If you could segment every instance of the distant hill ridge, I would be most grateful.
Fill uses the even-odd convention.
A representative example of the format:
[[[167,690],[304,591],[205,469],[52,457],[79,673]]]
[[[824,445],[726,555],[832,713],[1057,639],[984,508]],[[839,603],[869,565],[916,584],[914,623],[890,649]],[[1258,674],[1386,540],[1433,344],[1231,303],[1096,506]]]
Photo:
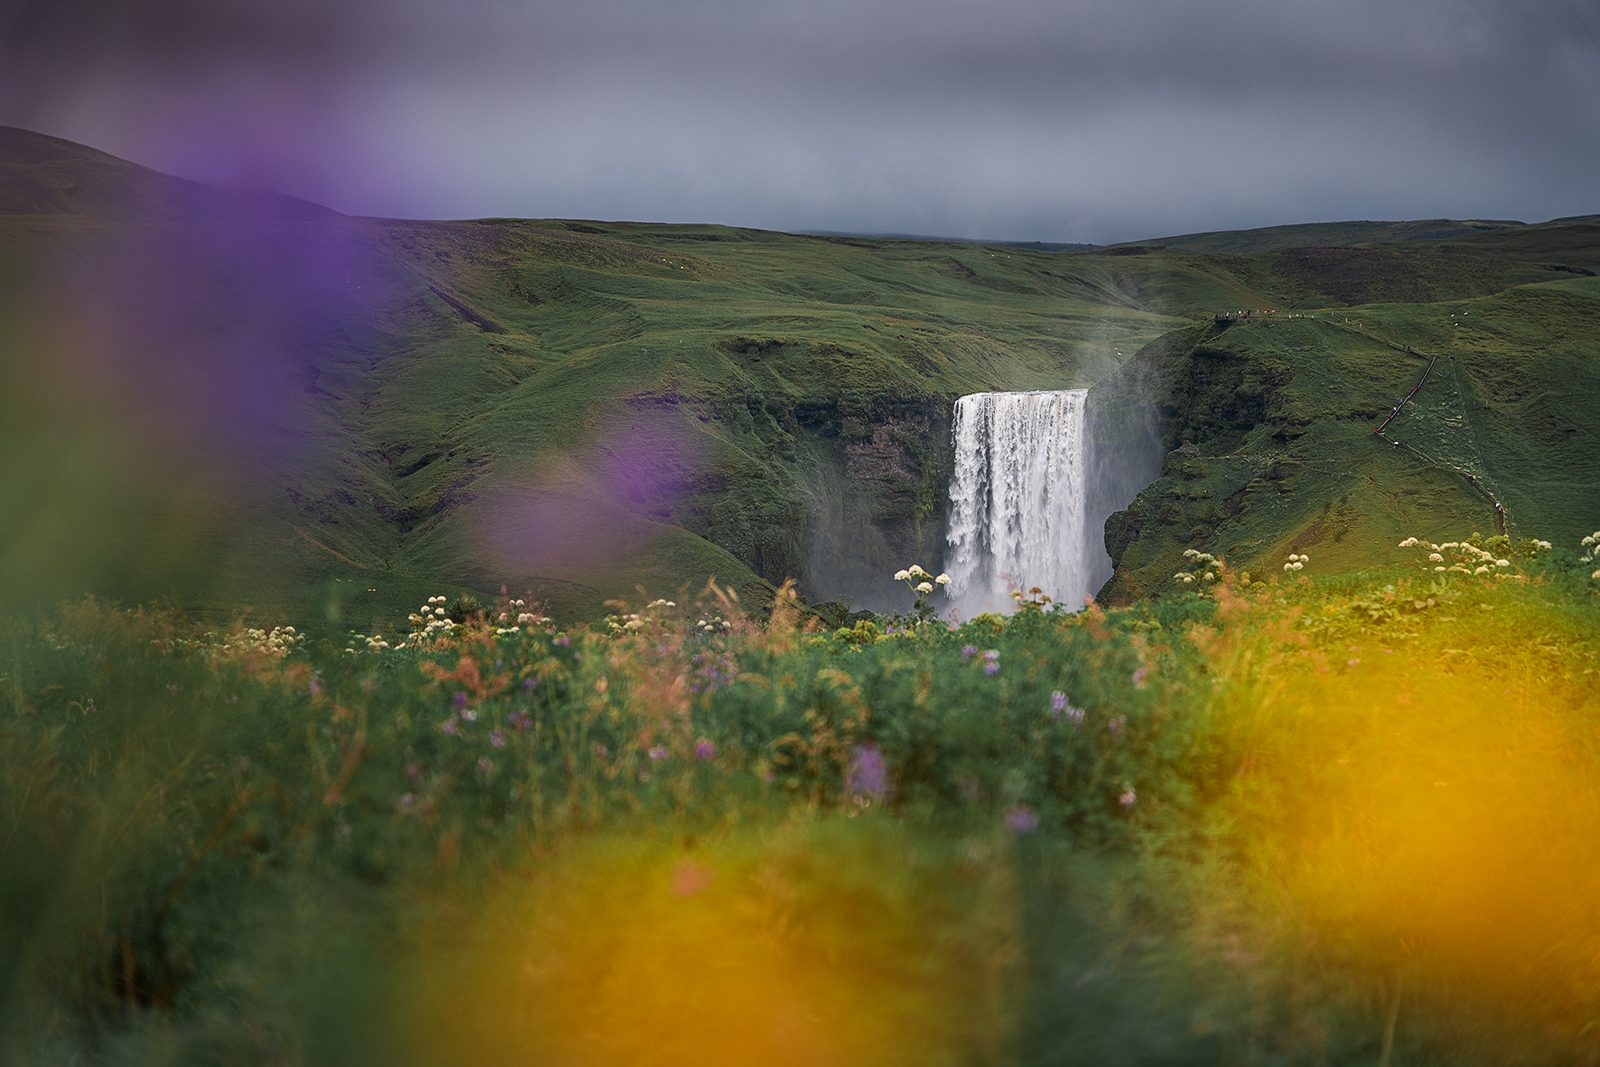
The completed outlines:
[[[1600,214],[1565,217],[1532,224],[1514,220],[1473,220],[1435,219],[1400,221],[1351,221],[1306,223],[1238,230],[1201,232],[1106,244],[980,239],[916,234],[818,230],[796,231],[804,236],[873,241],[910,241],[1028,249],[1056,253],[1092,253],[1136,256],[1156,249],[1187,254],[1256,254],[1308,248],[1345,248],[1369,244],[1444,240],[1510,231],[1522,231],[1600,222]]]
[[[219,189],[158,172],[67,140],[13,127],[0,126],[0,215],[72,215],[140,221],[251,216],[302,218],[335,217],[341,213],[305,200],[275,192]]]
[[[1311,247],[1345,247],[1362,244],[1446,239],[1503,230],[1526,228],[1528,224],[1512,220],[1468,220],[1430,219],[1407,221],[1354,221],[1299,224],[1229,231],[1215,231],[1154,238],[1108,246],[1114,248],[1133,246],[1152,246],[1189,254],[1247,254]]]

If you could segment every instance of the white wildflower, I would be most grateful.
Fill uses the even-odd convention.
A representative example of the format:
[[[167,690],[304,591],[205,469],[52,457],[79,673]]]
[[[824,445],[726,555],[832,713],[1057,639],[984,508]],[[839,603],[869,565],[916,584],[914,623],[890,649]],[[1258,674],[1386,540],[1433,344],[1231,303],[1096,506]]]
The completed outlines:
[[[925,581],[917,584],[915,587],[916,592],[925,594],[933,591],[934,587],[931,583]]]
[[[1433,552],[1427,557],[1430,562],[1443,563],[1443,556],[1437,552]]]
[[[895,572],[894,577],[896,581],[906,581],[910,576],[909,570],[903,569]]]
[[[1495,566],[1503,568],[1507,568],[1511,566],[1510,561],[1506,559],[1495,560]]]
[[[939,585],[946,586],[951,584],[952,580],[947,573],[942,573],[933,580]]]

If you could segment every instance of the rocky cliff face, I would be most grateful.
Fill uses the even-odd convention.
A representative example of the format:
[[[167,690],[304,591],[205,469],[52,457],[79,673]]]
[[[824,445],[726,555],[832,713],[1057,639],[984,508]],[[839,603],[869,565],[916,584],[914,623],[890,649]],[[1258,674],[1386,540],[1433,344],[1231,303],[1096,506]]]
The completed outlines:
[[[774,586],[793,577],[811,601],[851,599],[856,609],[899,610],[906,607],[904,590],[891,580],[893,572],[915,561],[934,571],[942,566],[950,468],[950,398],[759,398],[717,403],[713,416],[740,446],[736,461],[714,466],[699,478],[677,514],[684,527],[729,552]]]
[[[935,573],[942,569],[951,465],[950,412],[954,398],[932,397],[920,400],[882,399],[877,404],[853,410],[835,405],[812,410],[800,480],[808,520],[804,588],[812,597],[829,600],[851,597],[857,609],[902,610],[909,606],[908,594],[891,578],[895,571],[916,562]]]
[[[1115,572],[1100,592],[1100,599],[1117,604],[1156,591],[1181,561],[1184,548],[1213,550],[1219,529],[1243,516],[1251,493],[1269,490],[1291,492],[1293,466],[1283,461],[1281,448],[1305,432],[1305,420],[1287,400],[1285,389],[1294,374],[1290,362],[1230,341],[1228,323],[1210,323],[1173,331],[1145,348],[1091,394],[1114,448],[1136,448],[1143,455],[1135,476],[1110,479],[1126,500],[1132,489],[1132,502],[1105,517],[1103,542]]]

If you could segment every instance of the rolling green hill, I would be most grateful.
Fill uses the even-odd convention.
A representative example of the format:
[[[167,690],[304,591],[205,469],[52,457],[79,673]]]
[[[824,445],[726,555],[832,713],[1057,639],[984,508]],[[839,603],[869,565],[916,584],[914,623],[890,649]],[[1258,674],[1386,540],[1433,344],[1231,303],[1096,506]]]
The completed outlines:
[[[16,603],[96,592],[135,601],[167,593],[194,611],[257,611],[388,626],[432,592],[533,591],[566,618],[595,616],[612,597],[669,596],[712,575],[757,599],[790,576],[813,601],[853,595],[857,607],[904,607],[887,575],[906,564],[942,565],[951,402],[968,391],[1093,386],[1109,404],[1153,412],[1167,448],[1196,447],[1114,524],[1117,596],[1159,591],[1171,556],[1189,545],[1219,547],[1261,566],[1297,545],[1331,569],[1377,560],[1403,533],[1490,524],[1462,468],[1494,487],[1517,528],[1545,537],[1591,528],[1600,405],[1596,220],[1467,225],[1468,235],[1353,247],[1270,248],[1252,238],[1215,253],[1140,246],[1062,253],[1015,246],[791,234],[723,227],[560,220],[411,221],[345,217],[290,198],[207,190],[53,138],[0,129],[0,594]],[[1389,345],[1456,355],[1392,428],[1443,464],[1431,466],[1374,447],[1371,424],[1409,389],[1424,360]],[[1215,323],[1219,312],[1347,307],[1333,318]]]

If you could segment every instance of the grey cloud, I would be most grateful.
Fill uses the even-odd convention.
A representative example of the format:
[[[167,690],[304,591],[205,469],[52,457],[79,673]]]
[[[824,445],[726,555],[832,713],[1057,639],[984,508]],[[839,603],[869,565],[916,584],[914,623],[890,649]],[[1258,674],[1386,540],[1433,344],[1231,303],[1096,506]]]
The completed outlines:
[[[1225,0],[1052,3],[1029,0],[822,0],[807,4],[736,0],[433,4],[413,0],[327,4],[192,0],[108,5],[58,2],[0,7],[0,121],[33,126],[203,179],[269,183],[346,211],[448,217],[507,213],[716,221],[780,228],[870,229],[1016,238],[1118,240],[1159,233],[1344,217],[1490,216],[1535,218],[1594,211],[1591,176],[1600,160],[1600,14],[1581,2]]]

